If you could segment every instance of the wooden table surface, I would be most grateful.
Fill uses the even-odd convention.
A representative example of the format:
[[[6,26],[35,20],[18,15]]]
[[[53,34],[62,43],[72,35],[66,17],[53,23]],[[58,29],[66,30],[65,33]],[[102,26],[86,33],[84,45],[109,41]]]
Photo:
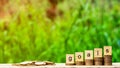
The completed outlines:
[[[120,63],[113,63],[112,66],[84,66],[86,65],[82,66],[77,66],[75,65],[71,66],[67,66],[63,63],[56,63],[56,65],[50,66],[52,65],[46,66],[13,66],[10,64],[0,64],[0,68],[120,68]]]

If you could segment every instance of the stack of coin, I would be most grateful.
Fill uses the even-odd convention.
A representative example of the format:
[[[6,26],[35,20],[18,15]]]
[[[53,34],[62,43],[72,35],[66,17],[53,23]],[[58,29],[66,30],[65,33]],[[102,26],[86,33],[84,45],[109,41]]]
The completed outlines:
[[[94,58],[94,64],[97,65],[103,65],[103,57],[98,57]]]
[[[85,65],[93,65],[93,59],[86,59],[85,61]]]
[[[104,65],[112,65],[112,55],[104,55]]]
[[[69,66],[70,65],[75,65],[75,63],[68,63],[64,64]]]
[[[84,65],[86,63],[83,61],[76,61],[76,63],[75,61],[76,65]]]

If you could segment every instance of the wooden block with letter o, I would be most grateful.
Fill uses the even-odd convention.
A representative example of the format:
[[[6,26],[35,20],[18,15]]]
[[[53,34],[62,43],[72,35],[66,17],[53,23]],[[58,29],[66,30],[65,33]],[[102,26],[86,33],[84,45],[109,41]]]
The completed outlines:
[[[74,65],[75,64],[74,59],[74,54],[66,54],[66,65]]]
[[[85,53],[85,65],[93,65],[93,50],[86,50]]]
[[[84,65],[84,59],[83,52],[76,52],[75,55],[75,61],[76,65]]]
[[[102,48],[95,48],[94,51],[94,64],[97,65],[103,65],[103,61],[102,52]]]
[[[104,65],[112,65],[112,46],[104,46]]]

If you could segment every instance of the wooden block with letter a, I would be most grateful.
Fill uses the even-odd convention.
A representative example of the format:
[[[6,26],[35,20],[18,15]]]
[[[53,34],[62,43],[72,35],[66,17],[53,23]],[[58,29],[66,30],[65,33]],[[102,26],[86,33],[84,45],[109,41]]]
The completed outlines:
[[[66,65],[74,65],[75,64],[74,59],[74,54],[66,54]]]
[[[85,65],[93,65],[93,50],[86,50],[85,53]]]
[[[104,65],[112,65],[112,46],[104,46]]]
[[[78,65],[84,65],[84,59],[83,52],[76,52],[75,55],[75,64]]]
[[[94,51],[94,64],[97,65],[103,65],[103,61],[102,52],[102,48],[95,48]]]

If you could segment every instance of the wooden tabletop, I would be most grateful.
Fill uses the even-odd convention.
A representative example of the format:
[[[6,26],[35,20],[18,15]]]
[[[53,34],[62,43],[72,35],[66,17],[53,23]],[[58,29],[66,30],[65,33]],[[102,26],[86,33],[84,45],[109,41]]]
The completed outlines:
[[[70,66],[66,66],[64,63],[56,63],[56,65],[42,66],[12,66],[12,64],[0,64],[0,68],[120,68],[120,63],[113,63],[112,66],[84,66],[86,65],[82,66],[78,66],[74,65]]]

